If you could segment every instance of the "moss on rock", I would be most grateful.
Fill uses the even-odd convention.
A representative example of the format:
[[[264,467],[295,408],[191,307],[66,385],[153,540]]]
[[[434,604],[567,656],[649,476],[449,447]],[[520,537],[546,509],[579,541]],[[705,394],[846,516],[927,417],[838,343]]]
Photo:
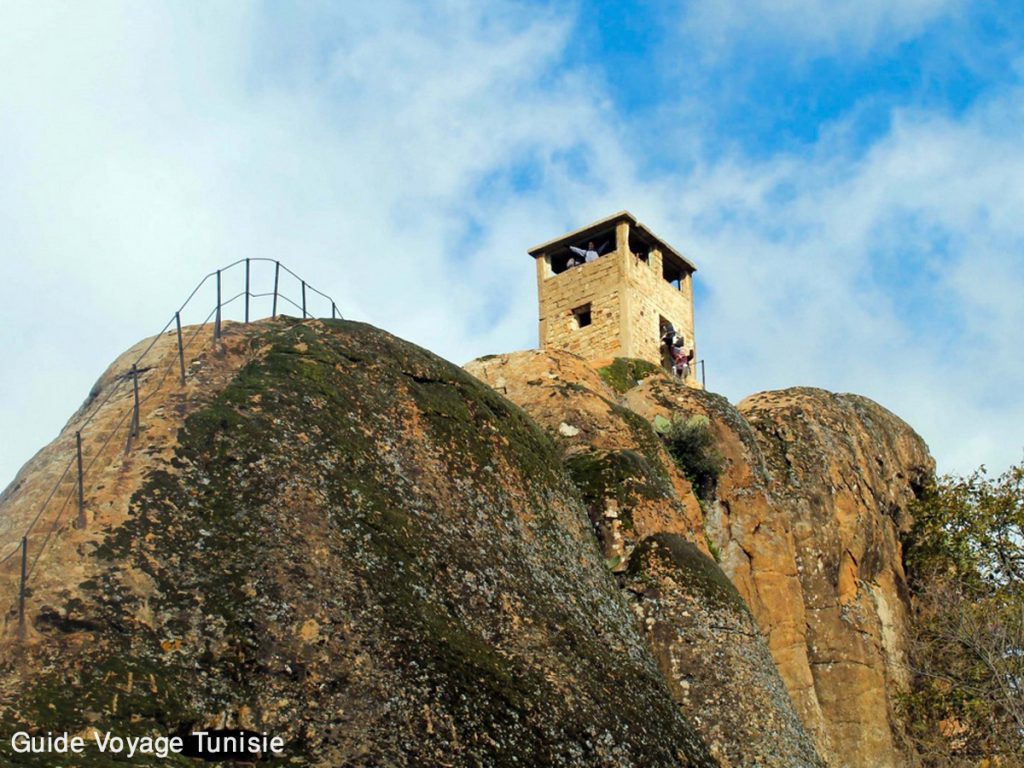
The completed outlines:
[[[566,466],[588,509],[597,512],[603,509],[608,499],[616,500],[621,521],[627,529],[632,530],[631,510],[638,500],[654,500],[671,498],[672,490],[664,474],[650,464],[649,459],[639,452],[630,450],[622,450],[579,454],[566,458]]]
[[[648,641],[676,701],[684,709],[701,713],[696,725],[713,755],[725,765],[755,765],[770,768],[823,768],[824,764],[797,716],[765,642],[746,605],[719,566],[689,542],[676,535],[660,534],[644,539],[634,551],[625,578],[647,632]]]
[[[670,534],[658,534],[646,538],[638,544],[630,560],[627,577],[637,577],[653,571],[652,561],[658,560],[680,573],[681,582],[686,584],[687,588],[696,591],[706,600],[708,605],[717,605],[749,615],[749,609],[736,589],[717,563],[699,550],[695,545],[676,535]]]
[[[642,380],[650,376],[661,373],[662,369],[658,366],[643,360],[631,358],[615,358],[610,365],[598,369],[599,374],[603,381],[620,394],[625,392],[637,385]]]

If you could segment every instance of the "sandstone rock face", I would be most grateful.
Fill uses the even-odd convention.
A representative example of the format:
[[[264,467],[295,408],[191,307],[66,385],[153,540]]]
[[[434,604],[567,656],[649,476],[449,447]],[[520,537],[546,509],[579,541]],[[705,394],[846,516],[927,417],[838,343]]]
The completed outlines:
[[[721,396],[686,388],[660,373],[629,382],[618,391],[596,385],[600,378],[573,372],[567,380],[578,380],[612,406],[621,406],[650,424],[659,418],[706,417],[725,465],[713,497],[700,509],[687,483],[672,483],[678,498],[663,514],[676,520],[659,531],[654,514],[633,546],[650,534],[675,533],[701,545],[706,534],[719,554],[721,566],[745,600],[763,634],[801,721],[813,735],[818,751],[831,766],[909,766],[915,759],[905,748],[892,702],[904,679],[906,620],[906,588],[897,533],[907,522],[905,511],[922,479],[935,470],[924,443],[903,421],[867,399],[806,388],[756,395],[734,407]],[[547,428],[572,418],[586,394],[543,385],[577,366],[564,353],[528,352],[473,362],[469,370],[495,385],[499,378],[509,395]],[[589,423],[590,438],[563,437],[569,456],[585,441],[586,451],[599,445],[600,422]],[[619,451],[630,451],[630,444],[618,442]],[[715,733],[701,731],[712,745]],[[612,426],[610,433],[628,438]]]
[[[640,369],[643,380],[637,381],[626,364],[607,374],[608,384],[579,358],[565,352],[535,351],[490,357],[467,364],[467,369],[505,393],[559,439],[570,471],[588,505],[597,532],[612,563],[634,572],[633,552],[650,552],[651,542],[666,536],[687,541],[707,555],[706,539],[718,529],[710,520],[706,524],[692,488],[650,425],[656,417],[711,412],[710,407],[720,408],[747,443],[733,441],[731,427],[716,416],[711,422],[732,472],[720,481],[722,489],[736,490],[742,506],[752,501],[754,508],[742,513],[764,521],[766,546],[776,525],[766,490],[767,472],[760,457],[755,435],[745,421],[723,398],[687,388],[651,369]],[[813,742],[800,725],[760,632],[749,622],[748,610],[715,604],[699,609],[686,565],[693,561],[677,558],[673,568],[662,568],[664,558],[644,557],[645,569],[659,563],[658,572],[647,574],[656,586],[655,592],[644,592],[638,603],[641,615],[659,628],[647,635],[677,702],[687,711],[693,711],[696,725],[720,759],[732,765],[798,766],[819,764]],[[803,612],[798,584],[794,579],[792,594],[779,596],[777,606]],[[696,672],[697,659],[705,659],[710,667],[728,660],[736,669]],[[801,650],[807,685],[814,689],[800,635],[792,641]],[[754,582],[749,576],[739,592],[750,602]],[[624,541],[615,547],[614,525],[621,521]],[[579,431],[570,435],[558,429],[561,424],[578,425]],[[772,574],[765,571],[759,584],[768,589]],[[729,551],[740,551],[739,545],[720,543]],[[658,475],[669,478],[669,482],[655,482]],[[769,720],[774,726],[757,730]],[[764,685],[755,691],[752,680]],[[788,567],[795,580],[795,564]],[[741,723],[755,725],[748,732]],[[612,506],[616,517],[607,517]]]
[[[14,613],[7,611],[0,655],[0,721],[4,729],[162,735],[201,726],[263,730],[286,737],[290,764],[321,766],[863,766],[908,766],[891,700],[903,677],[906,595],[897,534],[919,481],[933,470],[925,445],[901,420],[866,399],[805,389],[755,395],[735,408],[719,396],[682,387],[647,364],[619,361],[601,375],[571,353],[524,352],[474,361],[466,372],[387,334],[353,322],[277,320],[229,327],[221,343],[200,340],[185,388],[175,383],[173,339],[157,339],[152,366],[141,373],[141,430],[127,451],[122,437],[131,397],[103,398],[125,375],[132,350],[111,367],[59,437],[33,459],[0,497],[0,543],[8,552],[74,454],[74,434],[87,420],[101,440],[89,442],[85,530],[68,528],[73,513],[32,535],[33,553],[53,530],[29,584],[27,638],[16,639]],[[652,424],[704,415],[725,464],[712,496],[700,499]],[[0,568],[5,611],[15,600],[18,570],[10,562]],[[51,765],[50,756],[4,756],[11,765]],[[105,757],[89,751],[77,765],[107,765]],[[76,498],[67,477],[54,498]]]
[[[159,400],[169,419],[141,438],[126,458],[110,456],[112,473],[125,460],[133,469],[123,485],[108,485],[85,533],[60,528],[45,553],[45,575],[32,582],[28,605],[29,639],[16,642],[8,625],[0,671],[0,721],[6,734],[18,729],[153,735],[206,726],[268,731],[286,738],[288,764],[324,766],[711,766],[716,764],[667,688],[635,615],[603,559],[580,497],[553,443],[522,411],[458,368],[373,328],[340,321],[280,320],[230,329],[223,344],[239,365],[195,401]],[[46,483],[26,471],[17,494],[36,495]],[[50,765],[51,757],[14,756],[6,764]],[[79,765],[106,765],[108,757],[87,751]],[[38,478],[50,479],[45,452],[37,458]],[[140,451],[154,439],[152,462]],[[193,764],[172,758],[159,765]]]
[[[466,365],[466,369],[523,408],[558,441],[569,469],[584,498],[607,558],[623,563],[640,540],[655,533],[676,533],[707,551],[702,528],[702,512],[688,480],[672,460],[648,420],[620,404],[615,390],[583,359],[567,352],[529,351],[480,359]]]
[[[681,387],[661,377],[649,379],[624,395],[630,407],[648,419],[699,415],[707,417],[725,468],[718,480],[714,502],[707,505],[706,529],[721,554],[721,565],[749,606],[763,632],[801,720],[813,735],[821,753],[835,765],[835,755],[815,688],[815,682],[808,655],[806,632],[808,618],[799,578],[790,519],[770,489],[772,480],[754,429],[724,397]]]
[[[740,403],[739,410],[753,427],[771,475],[771,490],[789,521],[799,582],[805,608],[807,653],[826,730],[836,754],[835,764],[854,766],[898,766],[913,761],[903,745],[891,694],[906,683],[907,590],[898,531],[909,523],[905,510],[926,477],[934,472],[934,464],[922,439],[900,419],[866,398],[802,388],[754,395]]]

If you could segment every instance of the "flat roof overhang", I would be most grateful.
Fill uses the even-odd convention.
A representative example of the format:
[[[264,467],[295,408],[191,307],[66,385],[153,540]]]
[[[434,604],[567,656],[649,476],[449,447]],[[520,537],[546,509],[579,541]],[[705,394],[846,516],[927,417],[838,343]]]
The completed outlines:
[[[693,272],[697,271],[697,267],[687,258],[652,232],[628,211],[623,210],[605,218],[533,247],[527,251],[535,259],[547,252],[557,247],[566,247],[572,243],[587,239],[610,227],[624,221],[629,223],[634,230],[652,241],[660,248],[681,261]]]

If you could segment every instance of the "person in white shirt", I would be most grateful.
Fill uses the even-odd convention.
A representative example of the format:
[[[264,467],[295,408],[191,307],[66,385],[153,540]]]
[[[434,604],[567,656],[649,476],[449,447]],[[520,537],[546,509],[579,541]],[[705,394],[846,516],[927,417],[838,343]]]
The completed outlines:
[[[571,257],[567,266],[575,266],[585,262],[586,264],[597,260],[609,244],[607,241],[602,245],[600,249],[595,249],[595,245],[593,241],[588,241],[587,248],[585,249],[574,246],[570,246],[570,250],[581,258],[576,259]]]

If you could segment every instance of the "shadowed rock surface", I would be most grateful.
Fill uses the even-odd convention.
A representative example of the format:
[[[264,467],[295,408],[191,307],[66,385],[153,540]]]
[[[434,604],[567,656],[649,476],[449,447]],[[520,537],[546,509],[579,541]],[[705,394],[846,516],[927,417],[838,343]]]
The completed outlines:
[[[652,427],[655,416],[687,415],[688,410],[655,401],[655,396],[708,398],[725,403],[739,424],[745,422],[723,398],[688,389],[643,362],[621,360],[598,373],[569,352],[527,351],[477,360],[466,368],[506,393],[538,420],[561,443],[567,465],[586,502],[609,563],[622,574],[622,584],[644,622],[649,643],[676,701],[690,717],[717,757],[728,765],[798,766],[821,765],[814,742],[802,726],[763,637],[734,588],[729,587],[730,600],[722,600],[717,589],[709,596],[700,588],[712,573],[719,583],[729,584],[726,576],[712,559],[688,555],[708,554],[709,526],[690,484]],[[737,453],[736,470],[747,466]],[[757,448],[748,426],[749,440]]]
[[[30,639],[17,644],[8,622],[0,690],[3,728],[165,734],[193,726],[240,727],[285,736],[290,764],[326,766],[677,766],[716,765],[668,691],[629,605],[606,567],[578,492],[564,471],[554,444],[521,410],[453,365],[368,326],[341,321],[277,321],[230,329],[225,344],[245,361],[219,390],[206,390],[204,402],[180,412],[181,429],[164,433],[161,460],[134,465],[129,499],[111,491],[88,532],[63,531],[47,550],[29,601]],[[51,765],[52,757],[6,756],[9,765]],[[108,758],[89,750],[76,765],[106,765]],[[193,764],[184,758],[151,764]]]
[[[750,765],[795,768],[820,768],[824,765],[792,707],[790,699],[759,630],[744,601],[715,562],[676,534],[658,534],[644,539],[631,556],[625,582],[646,631],[649,644],[675,698],[692,717],[698,730],[724,768]]]
[[[654,533],[677,533],[707,552],[702,529],[702,513],[689,481],[670,456],[648,420],[622,404],[616,386],[623,391],[637,384],[632,375],[658,376],[656,367],[638,360],[601,374],[574,354],[537,350],[488,357],[468,363],[466,369],[525,409],[561,445],[570,474],[579,487],[602,542],[605,556],[623,563],[639,540]]]

